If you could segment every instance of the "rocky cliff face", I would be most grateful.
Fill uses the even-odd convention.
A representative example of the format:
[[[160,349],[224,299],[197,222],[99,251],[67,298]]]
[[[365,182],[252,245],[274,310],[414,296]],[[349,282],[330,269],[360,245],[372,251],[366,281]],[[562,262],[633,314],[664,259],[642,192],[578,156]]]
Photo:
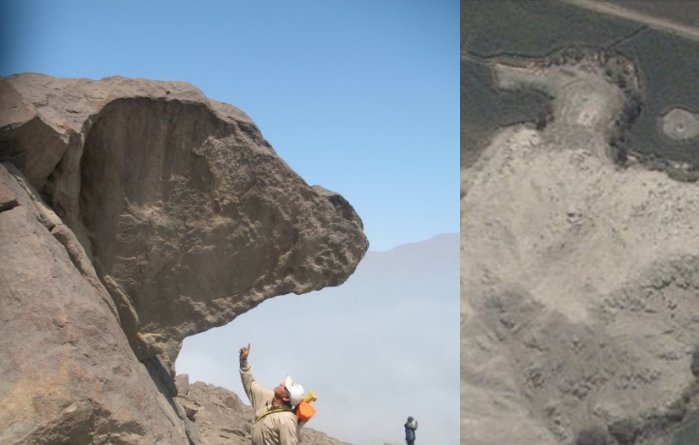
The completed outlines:
[[[0,79],[0,258],[0,312],[1,316],[0,443],[152,443],[175,444],[198,443],[192,426],[175,400],[173,364],[184,337],[227,323],[271,296],[303,292],[340,284],[352,273],[368,247],[358,215],[340,195],[306,183],[279,159],[251,120],[235,107],[209,100],[195,88],[184,83],[112,78],[102,80],[58,79],[40,75],[21,75]]]

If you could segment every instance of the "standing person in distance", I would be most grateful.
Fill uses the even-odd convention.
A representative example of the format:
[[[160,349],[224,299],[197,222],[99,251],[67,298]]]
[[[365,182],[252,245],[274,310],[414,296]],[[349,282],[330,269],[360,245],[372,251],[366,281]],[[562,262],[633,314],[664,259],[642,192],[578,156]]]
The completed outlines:
[[[418,427],[418,421],[411,416],[409,416],[406,423],[404,424],[405,430],[405,439],[407,445],[414,445],[415,440],[416,436],[415,431]]]

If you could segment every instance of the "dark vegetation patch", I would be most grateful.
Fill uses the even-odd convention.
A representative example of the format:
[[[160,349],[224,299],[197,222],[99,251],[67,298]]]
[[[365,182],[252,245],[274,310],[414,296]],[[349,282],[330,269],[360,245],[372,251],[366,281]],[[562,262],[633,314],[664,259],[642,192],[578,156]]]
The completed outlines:
[[[649,30],[620,46],[619,49],[634,59],[639,72],[644,98],[644,109],[630,133],[628,145],[643,163],[652,168],[668,171],[673,178],[680,180],[696,180],[699,176],[699,142],[696,138],[685,141],[671,139],[663,134],[659,124],[660,117],[673,108],[680,107],[692,112],[699,112],[699,89],[697,85],[699,77],[699,43],[661,32]],[[678,168],[671,165],[678,162],[687,164],[687,168]]]
[[[525,122],[530,122],[538,126],[546,125],[552,113],[550,97],[542,91],[533,89],[502,90],[495,87],[489,66],[475,61],[466,60],[461,62],[461,163],[462,167],[468,167],[477,159],[478,155],[484,144],[498,128]]]
[[[461,30],[462,42],[461,81],[461,167],[468,167],[474,163],[491,135],[501,127],[528,122],[542,129],[550,120],[551,110],[550,97],[542,91],[534,89],[502,90],[495,87],[488,63],[495,62],[495,56],[510,56],[534,58],[542,58],[562,48],[571,48],[577,45],[602,46],[612,45],[638,29],[639,25],[631,22],[610,18],[600,22],[598,14],[549,0],[527,2],[503,0],[488,2],[477,0],[461,0]]]
[[[684,141],[670,139],[662,133],[658,120],[669,110],[677,107],[699,113],[699,43],[668,33],[651,29],[647,25],[549,0],[523,2],[512,0],[485,2],[477,0],[461,0],[462,64],[461,77],[462,167],[467,167],[473,163],[490,135],[500,127],[521,122],[530,122],[539,126],[546,124],[547,97],[541,91],[499,91],[494,88],[487,63],[502,57],[542,58],[566,47],[592,47],[617,53],[633,61],[640,77],[640,89],[628,89],[612,65],[605,74],[626,92],[627,104],[616,123],[616,129],[610,139],[612,157],[622,165],[631,155],[648,168],[667,172],[671,178],[682,181],[696,181],[699,177],[699,138]],[[684,7],[673,7],[672,2],[637,2],[626,7],[688,24],[699,24],[699,16],[693,16],[692,11],[699,11],[699,4],[689,11]]]
[[[632,61],[621,53],[616,51],[605,52],[603,60],[604,74],[607,81],[616,85],[623,92],[624,102],[621,112],[617,115],[609,138],[610,152],[612,158],[618,165],[625,165],[628,159],[628,155],[630,148],[630,135],[635,123],[643,110],[644,102],[640,88],[638,71]]]
[[[511,55],[526,57],[543,57],[559,48],[577,45],[601,47],[610,47],[642,26],[637,23],[599,14],[591,11],[567,5],[559,1],[547,0],[532,1],[510,0],[487,1],[477,0],[461,0],[461,21],[462,51],[467,51],[475,56],[488,57]]]

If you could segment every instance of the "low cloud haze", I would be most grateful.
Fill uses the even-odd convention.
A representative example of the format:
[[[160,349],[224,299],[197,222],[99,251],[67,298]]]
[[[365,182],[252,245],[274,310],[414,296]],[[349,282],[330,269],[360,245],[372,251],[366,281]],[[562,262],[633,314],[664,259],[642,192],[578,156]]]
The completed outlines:
[[[286,295],[269,300],[225,326],[186,339],[176,365],[178,373],[190,375],[190,381],[202,381],[231,389],[249,404],[241,386],[238,371],[238,348],[244,344],[251,342],[250,363],[257,381],[270,390],[288,374],[318,395],[317,414],[307,425],[341,440],[359,445],[404,444],[403,424],[409,414],[418,419],[417,442],[436,444],[459,443],[459,234],[446,234],[422,242],[405,245],[386,252],[369,252],[345,284],[304,295]]]

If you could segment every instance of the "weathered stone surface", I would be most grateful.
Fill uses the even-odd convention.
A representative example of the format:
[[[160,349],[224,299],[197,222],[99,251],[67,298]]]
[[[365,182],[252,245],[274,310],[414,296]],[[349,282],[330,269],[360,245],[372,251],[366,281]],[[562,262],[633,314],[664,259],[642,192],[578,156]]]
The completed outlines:
[[[235,393],[224,388],[199,382],[190,383],[186,375],[177,375],[178,395],[177,400],[187,411],[199,429],[201,445],[248,445],[250,441],[254,415],[251,407],[243,403]],[[302,443],[317,445],[348,445],[347,443],[339,441],[311,428],[304,426],[301,430]],[[313,418],[308,423],[312,424]]]
[[[0,336],[0,444],[127,444],[160,443],[189,445],[184,428],[167,397],[159,393],[144,367],[134,355],[110,305],[111,300],[96,276],[80,246],[66,227],[52,225],[49,221],[58,219],[49,209],[35,206],[36,198],[29,195],[22,178],[12,175],[0,164],[0,190],[10,191],[16,198],[17,205],[0,212]]]
[[[4,183],[0,183],[0,211],[8,210],[18,205],[16,196]]]
[[[176,358],[182,338],[226,323],[270,297],[290,293],[302,293],[341,283],[351,274],[368,247],[359,217],[341,196],[318,187],[310,187],[278,157],[249,118],[235,107],[209,100],[193,86],[177,82],[157,82],[116,77],[95,81],[83,79],[59,79],[34,74],[7,77],[0,84],[0,159],[14,163],[76,235],[115,302],[125,333],[140,360],[159,353],[168,369]]]
[[[192,422],[199,411],[193,402],[175,400],[174,361],[183,337],[226,323],[269,297],[292,292],[301,293],[341,283],[352,273],[368,247],[359,217],[340,195],[306,183],[277,156],[248,117],[234,107],[209,100],[195,88],[185,83],[113,78],[97,81],[81,79],[57,79],[41,75],[18,75],[0,80],[0,269],[0,444],[124,444],[196,445],[201,442],[198,425]]]

